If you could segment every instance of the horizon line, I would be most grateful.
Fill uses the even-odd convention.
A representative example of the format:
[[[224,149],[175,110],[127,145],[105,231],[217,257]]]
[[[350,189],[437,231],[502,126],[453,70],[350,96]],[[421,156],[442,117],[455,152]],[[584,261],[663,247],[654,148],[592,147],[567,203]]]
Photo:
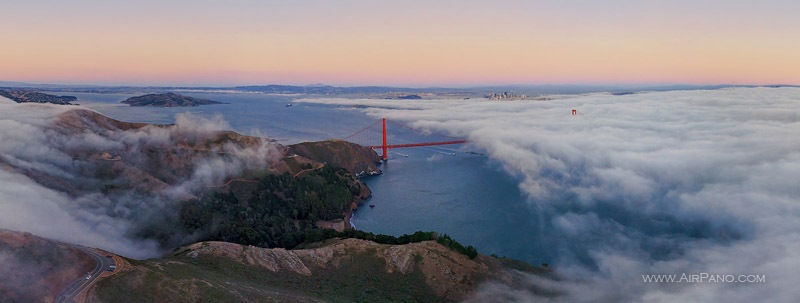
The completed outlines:
[[[112,84],[106,83],[102,84],[55,82],[48,83],[44,82],[33,82],[0,80],[0,86],[13,87],[35,86],[52,87],[104,87],[108,88],[123,87],[148,88],[226,88],[270,86],[315,87],[334,87],[343,88],[376,87],[422,89],[467,89],[501,87],[518,87],[522,88],[543,87],[558,87],[562,86],[583,87],[626,88],[649,88],[672,87],[757,87],[780,86],[800,86],[800,84],[776,83],[764,84],[744,83],[746,84],[732,83],[698,84],[684,83],[586,83],[576,82],[554,83],[524,84],[517,83],[499,84],[466,84],[460,85],[456,84],[446,85],[403,85],[381,84],[328,84],[322,83],[300,84],[276,83],[252,84],[183,84],[171,83],[163,84],[129,83]]]

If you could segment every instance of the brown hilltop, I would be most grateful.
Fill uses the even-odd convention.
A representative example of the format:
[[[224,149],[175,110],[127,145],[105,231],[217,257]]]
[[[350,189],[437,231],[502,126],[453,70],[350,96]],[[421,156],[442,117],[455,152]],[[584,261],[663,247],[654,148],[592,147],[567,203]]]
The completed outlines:
[[[52,152],[53,157],[40,157],[36,159],[40,165],[29,165],[0,157],[0,168],[23,174],[45,187],[79,198],[100,194],[113,200],[119,197],[133,197],[146,201],[185,201],[215,192],[233,192],[240,201],[248,201],[264,176],[288,174],[296,178],[308,175],[324,167],[343,168],[349,172],[341,177],[354,189],[352,204],[348,209],[356,208],[372,195],[369,188],[353,176],[361,169],[376,171],[377,154],[370,149],[343,141],[330,141],[306,143],[287,147],[268,139],[243,135],[230,131],[215,131],[201,125],[159,125],[118,121],[93,111],[82,109],[72,109],[56,115],[43,131],[47,139],[36,143]],[[337,221],[346,223],[350,212],[345,210]]]
[[[356,175],[360,170],[379,171],[375,165],[378,156],[373,150],[343,141],[331,141],[304,143],[287,147],[268,139],[243,135],[230,131],[206,131],[178,125],[160,125],[119,121],[90,110],[75,109],[59,114],[48,127],[51,142],[55,142],[54,148],[73,159],[74,178],[64,178],[60,175],[34,167],[16,167],[10,163],[4,163],[7,168],[23,173],[45,186],[74,196],[98,190],[110,192],[132,189],[146,192],[161,193],[184,183],[205,161],[218,160],[242,164],[241,172],[210,184],[201,184],[206,187],[224,191],[243,187],[242,192],[247,190],[246,180],[254,180],[265,173],[298,175],[307,170],[307,165],[318,167],[324,164],[343,168]]]
[[[138,263],[130,271],[101,282],[90,296],[101,302],[119,301],[124,302],[144,301],[153,302],[193,302],[211,294],[220,301],[231,300],[242,302],[337,302],[341,301],[398,302],[453,302],[470,298],[478,285],[487,281],[517,287],[521,282],[523,272],[546,275],[545,271],[529,266],[512,269],[505,260],[482,255],[471,259],[433,241],[399,245],[386,245],[358,239],[331,239],[315,248],[294,250],[260,248],[222,242],[201,242],[179,249],[167,258]]]
[[[56,119],[54,123],[54,129],[61,131],[66,134],[87,131],[103,132],[107,131],[140,129],[151,124],[125,122],[113,119],[97,112],[85,109],[73,109],[60,114]]]
[[[289,152],[295,154],[346,169],[353,174],[357,176],[363,176],[380,174],[382,172],[377,167],[376,163],[380,163],[380,159],[376,152],[372,150],[356,144],[340,140],[327,140],[329,141],[309,142],[301,143],[289,146]]]

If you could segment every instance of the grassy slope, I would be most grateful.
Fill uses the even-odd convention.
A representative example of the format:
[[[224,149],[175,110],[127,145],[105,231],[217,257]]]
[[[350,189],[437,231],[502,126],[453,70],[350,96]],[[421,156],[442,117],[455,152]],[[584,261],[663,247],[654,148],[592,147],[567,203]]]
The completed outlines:
[[[196,258],[180,256],[134,263],[136,270],[109,278],[98,284],[97,297],[103,302],[441,302],[426,285],[419,269],[407,274],[385,272],[385,260],[377,257],[372,252],[353,252],[336,267],[313,267],[311,276],[282,272],[274,272],[225,258],[201,255]]]

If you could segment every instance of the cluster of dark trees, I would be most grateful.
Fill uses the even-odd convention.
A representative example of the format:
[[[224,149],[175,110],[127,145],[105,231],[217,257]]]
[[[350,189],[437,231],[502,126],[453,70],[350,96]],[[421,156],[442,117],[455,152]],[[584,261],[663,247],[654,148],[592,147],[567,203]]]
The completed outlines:
[[[448,247],[453,250],[467,256],[471,259],[474,259],[478,254],[477,249],[470,245],[466,246],[466,247],[461,244],[445,234],[444,235],[437,237],[436,241],[441,244]]]
[[[465,247],[460,243],[456,241],[446,234],[440,235],[435,232],[428,232],[418,231],[412,234],[405,234],[399,237],[381,234],[376,234],[359,230],[350,229],[339,232],[329,229],[314,229],[307,231],[306,236],[308,243],[318,242],[333,238],[353,238],[367,240],[382,244],[388,244],[399,245],[434,240],[443,245],[455,251],[465,255],[473,260],[478,254],[477,249],[470,245]]]
[[[295,178],[288,174],[264,176],[259,182],[256,189],[247,201],[240,201],[234,193],[216,193],[186,202],[181,208],[180,221],[183,228],[190,233],[198,232],[207,235],[203,240],[223,241],[255,246],[292,248],[305,241],[305,230],[313,229],[316,220],[329,220],[341,218],[352,202],[354,194],[360,192],[360,188],[352,183],[352,178],[346,171],[325,166],[302,177]]]
[[[260,179],[256,189],[247,201],[242,201],[233,193],[216,193],[186,202],[182,205],[180,213],[180,225],[187,234],[197,233],[207,235],[202,240],[222,241],[264,247],[278,247],[291,249],[305,243],[314,243],[333,238],[357,238],[384,244],[405,244],[433,240],[472,258],[477,257],[477,250],[471,246],[466,247],[446,235],[439,235],[434,232],[418,232],[408,235],[396,236],[377,234],[351,229],[340,232],[330,229],[320,229],[313,224],[318,220],[341,219],[344,211],[348,211],[354,196],[360,193],[361,188],[346,171],[325,166],[302,177],[294,177],[288,174],[266,176]]]

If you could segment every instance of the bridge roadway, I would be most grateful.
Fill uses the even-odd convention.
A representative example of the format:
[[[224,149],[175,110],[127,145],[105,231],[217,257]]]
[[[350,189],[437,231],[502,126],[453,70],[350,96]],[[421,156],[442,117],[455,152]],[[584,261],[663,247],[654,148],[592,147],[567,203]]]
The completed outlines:
[[[430,142],[419,143],[397,144],[391,144],[384,146],[388,149],[397,148],[417,147],[426,146],[447,145],[468,143],[468,140],[451,140],[453,141]],[[383,145],[375,145],[373,146],[369,146],[369,148],[374,149],[380,149],[384,147]]]

